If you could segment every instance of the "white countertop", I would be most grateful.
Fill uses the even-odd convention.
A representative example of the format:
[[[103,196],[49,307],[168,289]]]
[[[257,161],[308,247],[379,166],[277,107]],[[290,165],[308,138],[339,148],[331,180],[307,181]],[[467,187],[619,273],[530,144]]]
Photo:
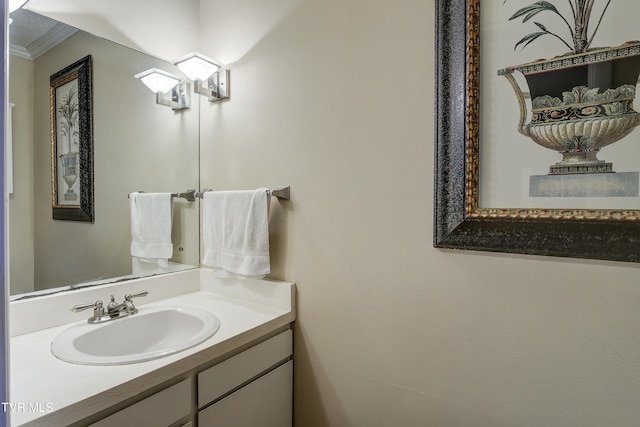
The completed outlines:
[[[291,323],[296,318],[293,304],[295,287],[292,283],[258,280],[216,279],[207,269],[197,269],[190,272],[175,273],[175,287],[185,280],[200,280],[198,286],[186,285],[187,293],[151,302],[147,306],[169,305],[190,306],[210,311],[220,319],[221,327],[211,338],[196,346],[165,357],[145,362],[113,366],[93,366],[72,364],[57,359],[50,351],[51,342],[61,331],[78,322],[64,324],[12,337],[10,343],[10,402],[15,406],[11,410],[11,425],[65,425],[107,408],[140,392],[216,358],[222,358],[244,346]],[[138,290],[139,283],[115,284],[118,293]],[[146,280],[144,284],[151,295],[154,291],[153,281]],[[103,289],[106,298],[113,289]],[[69,310],[65,304],[59,310]],[[145,307],[140,298],[138,306]],[[21,321],[12,316],[12,321]]]

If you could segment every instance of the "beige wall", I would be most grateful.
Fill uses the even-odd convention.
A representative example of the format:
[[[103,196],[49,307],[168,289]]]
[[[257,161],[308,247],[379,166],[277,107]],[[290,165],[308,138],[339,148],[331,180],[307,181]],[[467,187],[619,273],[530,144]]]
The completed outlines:
[[[9,101],[14,104],[12,112],[12,132],[14,192],[9,195],[10,241],[9,249],[10,259],[10,283],[16,285],[11,288],[13,294],[30,292],[34,290],[34,218],[33,214],[34,204],[33,169],[33,119],[34,97],[33,85],[34,77],[34,65],[32,61],[11,55],[9,63],[11,75],[9,93]]]
[[[84,33],[78,33],[36,60],[35,73],[35,209],[35,257],[36,261],[35,278],[36,289],[131,274],[129,193],[134,191],[159,192],[176,192],[198,187],[198,106],[184,112],[174,112],[168,107],[155,104],[155,96],[133,75],[152,67],[159,67],[178,73],[159,60]],[[92,54],[93,68],[94,161],[95,220],[93,224],[74,221],[53,220],[51,202],[51,157],[49,123],[49,76],[89,54]],[[199,262],[198,241],[198,206],[177,198],[173,203],[174,223],[172,238],[174,245],[173,261],[194,265]]]
[[[266,2],[259,0],[201,0],[201,51],[231,64],[231,100],[205,107],[201,124],[202,188],[234,189],[291,184],[291,202],[273,202],[271,215],[272,277],[297,282],[299,317],[295,327],[295,427],[450,426],[498,427],[517,426],[637,426],[640,415],[640,268],[635,264],[438,250],[432,247],[434,115],[433,104],[434,4],[423,0],[285,0]]]

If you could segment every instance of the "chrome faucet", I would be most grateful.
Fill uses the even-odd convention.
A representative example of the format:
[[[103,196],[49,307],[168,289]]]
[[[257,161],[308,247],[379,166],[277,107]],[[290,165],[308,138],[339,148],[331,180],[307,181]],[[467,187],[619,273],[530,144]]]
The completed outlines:
[[[88,323],[93,324],[100,323],[126,316],[136,314],[138,311],[133,302],[133,298],[149,295],[147,291],[141,291],[133,294],[126,294],[122,303],[116,303],[114,295],[109,296],[111,300],[107,307],[106,311],[101,300],[96,301],[95,303],[76,305],[71,308],[71,311],[76,312],[82,311],[86,309],[92,308],[94,309],[93,316],[88,319]]]
[[[111,295],[109,304],[107,306],[107,313],[112,316],[116,315],[116,317],[122,316],[124,312],[127,315],[137,314],[138,310],[133,303],[133,298],[138,297],[142,297],[148,295],[148,291],[141,291],[134,294],[126,294],[123,302],[119,304],[115,302],[115,298],[114,295]]]

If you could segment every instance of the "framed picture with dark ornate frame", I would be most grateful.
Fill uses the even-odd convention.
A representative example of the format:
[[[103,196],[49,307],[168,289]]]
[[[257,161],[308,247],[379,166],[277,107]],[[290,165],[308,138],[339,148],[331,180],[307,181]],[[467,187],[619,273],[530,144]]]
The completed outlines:
[[[632,108],[640,68],[640,41],[640,34],[634,21],[640,9],[634,2],[613,2],[609,0],[563,1],[506,0],[502,1],[459,0],[436,0],[436,106],[434,247],[634,262],[640,262],[640,199],[638,190],[640,170],[640,131],[633,131],[640,123],[640,115]]]
[[[90,222],[94,222],[93,132],[92,89],[92,59],[89,55],[50,76],[50,119],[51,141],[52,195],[53,219]]]

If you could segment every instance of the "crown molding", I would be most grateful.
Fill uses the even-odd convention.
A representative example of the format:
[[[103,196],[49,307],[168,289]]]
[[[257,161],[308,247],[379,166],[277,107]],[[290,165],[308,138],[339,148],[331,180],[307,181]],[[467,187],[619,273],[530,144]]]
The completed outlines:
[[[36,40],[25,47],[10,44],[9,48],[10,54],[24,58],[34,60],[55,46],[79,31],[75,28],[60,23],[51,28],[51,29]]]

